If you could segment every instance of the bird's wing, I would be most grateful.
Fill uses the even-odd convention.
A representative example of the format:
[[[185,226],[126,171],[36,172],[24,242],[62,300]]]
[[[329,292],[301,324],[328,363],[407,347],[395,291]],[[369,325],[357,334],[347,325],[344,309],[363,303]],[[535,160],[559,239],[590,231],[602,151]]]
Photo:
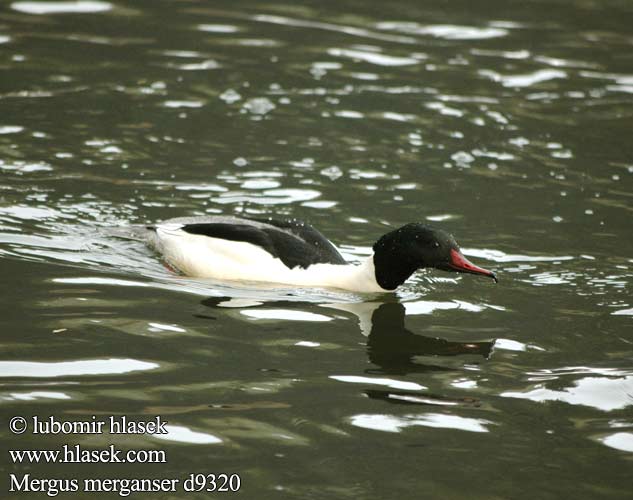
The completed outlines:
[[[278,258],[290,269],[298,266],[304,268],[316,263],[346,264],[345,260],[331,243],[320,233],[315,229],[301,221],[293,220],[247,219],[243,218],[219,216],[201,217],[171,219],[157,226],[160,227],[178,225],[180,229],[190,234],[200,235],[215,238],[250,243],[263,249],[274,257]]]

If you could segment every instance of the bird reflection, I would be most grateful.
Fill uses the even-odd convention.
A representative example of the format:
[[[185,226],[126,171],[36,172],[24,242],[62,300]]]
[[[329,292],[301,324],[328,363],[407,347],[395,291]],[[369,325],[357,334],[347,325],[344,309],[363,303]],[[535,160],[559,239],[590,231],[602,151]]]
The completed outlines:
[[[427,365],[414,361],[415,356],[436,357],[450,357],[460,355],[477,355],[487,359],[492,352],[494,341],[466,342],[450,341],[442,338],[426,336],[414,333],[405,327],[405,307],[401,302],[365,303],[356,304],[322,303],[321,307],[335,309],[355,314],[359,319],[361,333],[368,334],[367,351],[370,362],[378,367],[367,371],[374,373],[402,374],[435,370],[450,370],[450,368],[433,365]],[[276,300],[272,301],[225,297],[211,297],[200,302],[203,306],[214,309],[225,308],[242,310],[264,305],[287,310],[305,310],[307,305],[299,301]],[[213,316],[197,314],[199,318],[217,319]]]
[[[485,358],[489,357],[492,351],[494,341],[471,342],[457,342],[435,337],[424,336],[415,334],[405,327],[405,308],[400,302],[382,303],[373,313],[371,319],[371,329],[368,340],[367,349],[369,360],[380,368],[376,370],[367,370],[374,373],[406,374],[407,373],[443,369],[439,367],[427,366],[414,362],[413,357],[418,356],[436,356],[479,355]]]

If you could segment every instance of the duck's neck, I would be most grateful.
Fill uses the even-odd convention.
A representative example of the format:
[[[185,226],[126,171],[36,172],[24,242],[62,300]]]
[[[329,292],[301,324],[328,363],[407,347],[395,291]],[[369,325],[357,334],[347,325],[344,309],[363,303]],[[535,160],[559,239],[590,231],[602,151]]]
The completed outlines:
[[[385,292],[386,290],[379,285],[377,281],[376,276],[373,255],[358,264],[335,265],[327,264],[317,264],[304,271],[310,274],[311,278],[309,281],[315,286],[326,286],[340,288],[353,291],[362,292]]]
[[[375,278],[379,286],[386,290],[394,290],[401,285],[416,271],[418,267],[405,259],[398,259],[388,255],[383,252],[377,251],[373,257],[373,261],[375,268]]]

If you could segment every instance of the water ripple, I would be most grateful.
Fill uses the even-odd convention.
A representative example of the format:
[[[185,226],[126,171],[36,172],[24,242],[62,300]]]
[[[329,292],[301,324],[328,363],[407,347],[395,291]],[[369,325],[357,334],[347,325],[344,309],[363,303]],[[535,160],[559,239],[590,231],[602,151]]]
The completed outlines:
[[[490,78],[492,81],[501,83],[504,87],[515,88],[520,88],[529,87],[534,85],[540,83],[555,79],[566,78],[567,74],[565,71],[552,69],[542,69],[526,74],[504,75],[492,70],[480,70],[478,74]]]
[[[39,15],[71,13],[96,13],[110,11],[113,7],[112,3],[93,0],[77,0],[75,1],[54,1],[50,2],[28,1],[13,2],[10,7],[15,10],[23,13]]]
[[[388,432],[400,432],[407,427],[421,426],[435,428],[444,428],[461,430],[465,431],[482,433],[489,432],[486,426],[493,423],[487,420],[462,417],[454,415],[427,413],[429,414],[411,414],[400,416],[380,414],[359,414],[351,417],[351,424],[358,427]]]
[[[0,377],[12,377],[49,378],[83,375],[100,375],[121,374],[139,371],[152,370],[158,368],[159,364],[132,359],[112,359],[79,360],[62,362],[37,362],[15,361],[0,361]]]
[[[575,380],[573,386],[560,390],[549,389],[540,384],[526,392],[505,391],[500,395],[506,397],[527,399],[538,402],[555,401],[561,401],[569,404],[589,406],[606,412],[625,408],[633,404],[630,394],[633,394],[633,375],[620,378],[587,377]]]
[[[385,41],[412,44],[416,44],[416,39],[411,37],[389,35],[372,31],[362,28],[315,21],[303,20],[286,17],[267,14],[259,14],[252,17],[255,21],[294,27],[309,28],[336,32],[359,37]]]
[[[376,65],[383,66],[403,66],[419,64],[420,60],[409,57],[399,57],[387,55],[380,53],[371,51],[356,49],[331,48],[327,50],[327,54],[337,57],[343,57],[365,62]]]
[[[508,35],[508,29],[497,27],[489,27],[483,28],[471,26],[448,25],[423,25],[413,22],[381,22],[376,25],[378,29],[401,32],[407,34],[426,35],[449,40],[479,40],[502,37]]]

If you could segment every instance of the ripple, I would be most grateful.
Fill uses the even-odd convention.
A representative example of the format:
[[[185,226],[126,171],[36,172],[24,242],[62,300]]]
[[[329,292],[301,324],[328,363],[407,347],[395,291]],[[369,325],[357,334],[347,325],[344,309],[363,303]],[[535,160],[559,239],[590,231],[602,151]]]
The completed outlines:
[[[44,399],[61,400],[66,400],[72,398],[68,395],[62,392],[46,391],[32,391],[34,392],[18,393],[11,393],[6,396],[3,396],[2,399],[8,400],[27,401],[31,401]]]
[[[0,135],[13,134],[18,133],[24,130],[24,128],[20,126],[17,126],[7,125],[5,126],[0,126]],[[0,44],[1,42],[1,36],[0,38]]]
[[[441,114],[447,116],[461,117],[465,115],[464,111],[460,110],[456,108],[450,107],[441,102],[431,102],[426,104],[425,103],[425,107],[437,111]]]
[[[203,184],[181,184],[175,185],[176,190],[189,191],[202,191],[209,192],[207,191],[218,192],[224,192],[229,191],[225,187],[215,184],[201,183]]]
[[[404,428],[415,426],[422,426],[436,428],[447,428],[473,432],[485,433],[490,431],[485,426],[494,423],[487,420],[462,417],[453,415],[434,413],[430,413],[420,415],[412,414],[401,416],[378,414],[362,414],[351,416],[351,424],[358,427],[388,432],[399,432]]]
[[[611,313],[611,315],[616,315],[633,316],[633,308],[629,308],[627,309],[623,309],[617,310]]]
[[[234,102],[239,101],[242,97],[238,92],[233,89],[228,89],[221,94],[220,94],[219,98],[228,104],[232,104]]]
[[[204,103],[200,101],[195,101],[191,100],[187,101],[183,100],[168,100],[163,102],[163,106],[170,108],[198,108],[203,107]]]
[[[160,283],[149,283],[138,281],[108,278],[94,277],[83,277],[79,278],[56,278],[51,281],[58,283],[76,285],[82,285],[86,284],[97,285],[102,285],[119,287],[122,286],[129,287],[156,288],[191,293],[204,296],[208,296],[209,294],[208,290],[197,290],[193,288],[184,286],[180,284],[172,286]]]
[[[579,277],[578,273],[570,272],[543,272],[541,273],[531,274],[529,282],[536,286],[549,285],[561,285],[573,283],[575,279]]]
[[[335,116],[343,118],[354,119],[360,119],[364,118],[364,114],[360,112],[351,110],[337,110],[334,114]]]
[[[242,315],[255,319],[276,319],[292,321],[324,322],[332,321],[333,318],[324,315],[318,314],[295,310],[279,309],[249,309],[240,311]]]
[[[294,344],[295,346],[308,347],[319,347],[322,345],[321,344],[317,342],[305,341],[299,341]]]
[[[584,61],[570,60],[559,58],[550,57],[544,56],[535,56],[534,61],[548,65],[554,67],[586,68],[595,68],[596,64],[589,63]]]
[[[296,188],[294,189],[272,189],[262,191],[262,195],[254,194],[247,194],[244,192],[230,192],[217,197],[212,198],[212,201],[222,204],[239,203],[249,202],[262,205],[268,205],[287,204],[291,203],[311,200],[320,196],[321,192],[314,190]]]
[[[620,409],[633,405],[633,401],[630,396],[633,392],[633,375],[620,378],[592,377],[583,378],[574,382],[574,386],[563,390],[556,390],[548,389],[540,384],[530,391],[524,392],[508,391],[500,394],[504,397],[527,399],[537,402],[560,401],[575,405],[589,406],[604,411],[610,411]]]
[[[148,330],[154,332],[162,332],[166,331],[170,332],[185,333],[186,331],[185,329],[173,324],[167,325],[169,324],[153,323],[149,322],[148,325],[149,326]]]
[[[40,172],[47,171],[52,171],[53,167],[50,165],[42,162],[38,163],[32,163],[17,161],[10,163],[6,163],[0,159],[0,170],[13,171],[17,172],[21,174],[26,173]]]
[[[167,430],[167,434],[153,434],[152,437],[163,440],[192,444],[214,444],[221,443],[222,439],[207,433],[193,431],[187,427],[183,426],[169,425],[165,425],[165,429]]]
[[[276,108],[275,104],[269,99],[264,97],[258,97],[249,99],[244,103],[242,109],[251,113],[255,115],[264,115],[268,113]]]
[[[195,63],[168,63],[166,66],[173,69],[177,69],[185,71],[200,71],[213,70],[217,69],[221,67],[219,63],[212,59],[208,59],[203,61]]]
[[[467,40],[486,39],[502,37],[508,35],[508,30],[504,28],[494,27],[488,27],[482,28],[478,27],[442,24],[438,25],[423,25],[413,22],[381,22],[376,25],[378,29],[396,31],[409,34],[426,35],[449,40]]]
[[[266,48],[279,47],[283,45],[282,43],[276,40],[271,39],[251,38],[244,38],[240,39],[236,39],[230,40],[230,45],[238,45],[246,47],[262,47]],[[227,40],[227,44],[229,43]]]
[[[554,79],[562,78],[566,78],[567,74],[565,71],[552,69],[542,69],[531,73],[515,75],[504,75],[492,70],[480,70],[478,74],[487,77],[493,81],[500,83],[505,87],[514,88],[523,88]]]
[[[623,377],[631,375],[630,371],[613,368],[605,368],[586,366],[571,366],[552,369],[542,369],[537,371],[529,372],[527,373],[532,377],[530,380],[539,378],[547,380],[550,379],[554,379],[564,375],[600,375],[614,377]]]
[[[202,24],[197,26],[198,30],[211,33],[235,33],[239,31],[238,27],[234,25],[222,24]]]
[[[249,179],[245,181],[239,186],[243,189],[251,190],[252,189],[256,190],[263,189],[270,189],[280,187],[280,182],[269,179]]]
[[[411,315],[424,314],[431,314],[437,310],[447,310],[458,309],[470,312],[480,312],[487,308],[493,308],[499,310],[504,310],[504,308],[500,306],[492,306],[480,304],[474,304],[464,301],[457,300],[444,302],[424,300],[403,303],[407,314]]]
[[[57,219],[61,217],[64,217],[62,213],[56,209],[43,207],[33,207],[22,205],[18,205],[16,206],[0,207],[0,214],[8,215],[8,216],[23,220],[50,220]]]
[[[621,74],[605,73],[586,71],[581,71],[580,75],[587,78],[604,79],[613,81],[614,84],[605,86],[607,90],[612,91],[629,93],[633,93],[633,75],[629,74]]]
[[[378,115],[385,119],[400,122],[409,122],[413,121],[417,118],[416,115],[392,112],[383,112]]]
[[[302,202],[301,205],[307,207],[319,209],[328,209],[333,207],[337,205],[339,203],[335,201],[320,200],[316,200],[318,201],[310,201]]]
[[[408,382],[385,378],[375,378],[359,376],[353,376],[333,375],[328,377],[328,378],[339,381],[351,383],[358,383],[380,385],[395,389],[408,390],[424,390],[428,388],[413,382]]]
[[[202,58],[207,57],[202,53],[197,51],[181,50],[166,50],[157,52],[165,56],[171,57],[186,58]]]
[[[402,66],[420,64],[420,60],[408,57],[401,57],[389,56],[381,53],[371,52],[363,50],[353,49],[331,48],[327,50],[327,54],[337,57],[343,57],[361,61],[380,66]]]
[[[395,36],[374,32],[363,28],[315,21],[297,19],[274,15],[264,14],[252,15],[252,19],[256,21],[283,25],[286,26],[317,29],[335,32],[353,36],[400,43],[415,44],[418,42],[415,38],[402,36]]]
[[[457,216],[450,214],[439,214],[437,215],[433,215],[425,217],[428,220],[435,222],[439,222],[453,219]]]
[[[527,351],[527,349],[532,349],[542,351],[544,351],[544,349],[535,345],[527,344],[514,340],[501,338],[497,338],[494,342],[494,348],[497,349],[512,351],[518,352]]]
[[[576,257],[570,256],[550,256],[544,255],[536,256],[532,256],[517,254],[507,254],[501,251],[492,249],[471,249],[462,248],[463,254],[474,257],[482,258],[496,262],[547,262],[572,260]]]
[[[605,437],[599,439],[602,443],[609,447],[622,451],[633,452],[633,433],[627,432],[618,432]]]
[[[528,59],[531,54],[528,50],[507,51],[495,50],[473,49],[472,48],[471,53],[478,56],[497,57],[514,60],[521,60]]]
[[[156,369],[160,366],[155,363],[141,361],[133,359],[111,359],[82,360],[62,362],[36,362],[14,361],[0,361],[0,377],[50,378],[74,375],[98,375],[121,374],[130,372]]]
[[[97,13],[111,10],[114,6],[110,3],[101,1],[85,0],[77,1],[47,2],[30,1],[20,2],[15,2],[10,5],[12,9],[23,13],[39,15],[47,14],[70,13]]]

